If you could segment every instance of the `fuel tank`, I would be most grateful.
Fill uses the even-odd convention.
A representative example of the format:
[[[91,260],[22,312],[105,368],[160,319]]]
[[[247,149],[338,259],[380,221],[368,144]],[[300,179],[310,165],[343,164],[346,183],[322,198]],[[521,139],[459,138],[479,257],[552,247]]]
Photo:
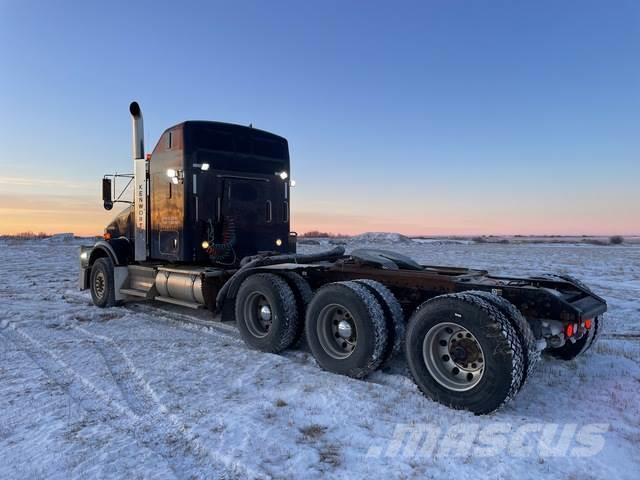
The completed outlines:
[[[156,288],[160,296],[179,300],[190,303],[205,304],[202,279],[201,270],[192,270],[180,268],[160,267],[156,275],[155,282]]]

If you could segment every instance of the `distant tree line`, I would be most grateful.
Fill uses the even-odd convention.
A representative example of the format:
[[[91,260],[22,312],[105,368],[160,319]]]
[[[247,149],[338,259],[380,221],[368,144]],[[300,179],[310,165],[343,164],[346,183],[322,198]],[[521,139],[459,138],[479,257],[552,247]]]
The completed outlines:
[[[340,234],[341,233],[336,234],[328,232],[325,232],[314,230],[302,233],[301,237],[306,238],[346,238],[350,235]]]
[[[21,232],[16,234],[10,235],[1,235],[5,238],[24,239],[43,239],[52,236],[44,232],[40,232],[36,233],[29,231],[27,232]]]

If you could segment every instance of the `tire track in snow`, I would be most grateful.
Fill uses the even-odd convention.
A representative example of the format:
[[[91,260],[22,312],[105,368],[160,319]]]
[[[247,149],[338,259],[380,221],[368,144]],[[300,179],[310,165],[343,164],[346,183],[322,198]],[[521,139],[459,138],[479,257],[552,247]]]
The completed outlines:
[[[129,308],[137,313],[143,313],[149,315],[153,321],[161,321],[175,325],[185,330],[190,331],[198,330],[204,333],[218,337],[222,337],[236,343],[244,345],[235,326],[225,324],[221,322],[201,320],[191,315],[159,307],[152,304],[146,304],[136,303],[124,308]]]
[[[167,309],[167,305],[157,305],[147,302],[134,302],[130,304],[126,304],[122,307],[135,314],[147,315],[146,321],[167,324],[192,333],[200,332],[217,338],[221,338],[232,342],[238,346],[249,349],[240,337],[237,328],[233,325],[212,321],[206,321],[189,314]],[[391,362],[365,379],[358,380],[378,386],[379,387],[405,391],[409,395],[421,395],[410,378],[406,361],[400,358],[394,358]],[[290,350],[277,354],[282,358],[299,365],[321,370],[319,366],[307,348]],[[81,299],[82,295],[75,292],[66,292],[66,296],[72,296],[76,299]],[[259,367],[253,374],[257,373],[264,367]],[[246,374],[245,378],[253,378]]]
[[[230,473],[239,478],[267,478],[267,475],[259,473],[240,464],[231,457],[220,452],[207,450],[201,443],[177,417],[169,412],[166,406],[162,404],[149,384],[135,366],[124,350],[110,337],[93,333],[82,327],[75,326],[76,330],[93,340],[96,347],[103,358],[115,382],[129,406],[139,417],[140,421],[148,426],[147,432],[153,442],[169,444],[170,448],[163,457],[174,455],[176,450],[185,458],[195,455],[195,459],[208,456],[217,462],[223,464]]]
[[[167,310],[172,307],[165,304],[158,306],[148,301],[134,300],[116,308],[123,309],[130,313],[147,315],[150,316],[144,320],[153,321],[161,321],[178,327],[186,331],[192,332],[196,330],[211,335],[219,337],[223,337],[236,343],[244,345],[235,326],[212,320],[203,320],[197,317],[174,310]],[[64,298],[67,303],[92,305],[90,298],[86,295],[73,291],[65,291]]]
[[[121,418],[129,420],[133,417],[131,412],[117,401],[84,377],[78,374],[61,358],[40,342],[23,331],[17,328],[10,322],[3,320],[0,324],[0,335],[8,342],[27,355],[45,374],[65,391],[78,405],[95,418],[103,422],[108,422],[112,420]]]
[[[148,385],[133,367],[129,367],[130,360],[126,358],[124,353],[120,356],[125,357],[124,361],[120,361],[113,348],[105,348],[107,341],[105,338],[91,333],[81,327],[75,327],[73,328],[91,339],[94,345],[104,360],[107,368],[115,384],[119,389],[125,402],[135,415],[142,417],[149,414],[159,402]]]
[[[233,325],[212,321],[201,320],[189,314],[166,309],[165,305],[157,306],[150,303],[134,303],[124,307],[136,312],[150,315],[150,321],[168,324],[190,332],[201,332],[205,334],[231,341],[242,348],[250,349],[240,337],[237,328]],[[386,366],[378,370],[372,375],[364,379],[359,380],[386,388],[403,389],[410,395],[419,395],[417,388],[410,377],[406,361],[398,356],[390,361]],[[306,346],[302,348],[289,349],[276,355],[291,362],[321,370],[319,366]],[[256,369],[256,374],[261,369]]]
[[[206,450],[190,432],[172,416],[155,408],[143,415],[136,414],[132,408],[122,405],[83,376],[73,370],[60,356],[37,340],[10,322],[3,320],[0,324],[0,336],[24,353],[53,381],[62,388],[67,395],[93,418],[121,432],[131,435],[140,445],[153,451],[165,460],[176,478],[226,479],[231,478],[266,478],[266,475],[250,470],[223,456]],[[136,404],[131,397],[124,397],[138,408],[153,398],[143,396],[143,401]],[[130,384],[123,389],[131,395],[135,388]]]

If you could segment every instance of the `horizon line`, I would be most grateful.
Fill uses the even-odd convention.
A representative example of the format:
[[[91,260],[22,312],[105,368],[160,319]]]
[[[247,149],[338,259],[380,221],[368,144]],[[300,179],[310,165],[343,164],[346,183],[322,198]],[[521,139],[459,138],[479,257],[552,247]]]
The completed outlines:
[[[610,237],[614,236],[631,237],[640,237],[640,233],[581,234],[556,234],[550,233],[528,234],[509,234],[505,233],[495,234],[471,233],[443,234],[406,234],[396,231],[365,231],[358,233],[348,234],[329,232],[311,231],[295,235],[299,237],[307,236],[307,233],[319,233],[322,235],[309,235],[310,238],[341,237],[353,237],[361,235],[374,233],[387,234],[395,234],[410,238],[443,238],[466,237],[517,237],[521,238],[542,237],[564,238],[579,237],[585,238],[594,237]],[[81,234],[71,231],[50,232],[22,231],[21,232],[9,233],[0,232],[0,237],[14,237],[24,235],[52,237],[50,236],[70,234],[76,237],[102,237],[103,233],[91,234]]]

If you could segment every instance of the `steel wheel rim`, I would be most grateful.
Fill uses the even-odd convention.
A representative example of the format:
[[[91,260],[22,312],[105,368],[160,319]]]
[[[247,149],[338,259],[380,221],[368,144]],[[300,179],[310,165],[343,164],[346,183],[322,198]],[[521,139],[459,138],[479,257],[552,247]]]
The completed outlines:
[[[352,354],[356,347],[357,343],[357,331],[351,312],[343,306],[338,304],[331,304],[324,307],[320,312],[318,316],[317,329],[317,337],[321,346],[326,353],[333,358],[340,360],[348,358]]]
[[[423,340],[423,359],[428,371],[436,382],[449,390],[460,392],[472,389],[480,382],[484,375],[485,359],[481,345],[470,331],[458,324],[451,322],[445,322],[434,326],[428,331]]]
[[[106,283],[104,274],[102,271],[98,271],[94,279],[94,291],[97,297],[101,299],[104,296]]]
[[[243,312],[245,323],[250,334],[257,338],[264,338],[270,333],[273,322],[273,309],[265,296],[259,292],[250,293],[245,302]]]

